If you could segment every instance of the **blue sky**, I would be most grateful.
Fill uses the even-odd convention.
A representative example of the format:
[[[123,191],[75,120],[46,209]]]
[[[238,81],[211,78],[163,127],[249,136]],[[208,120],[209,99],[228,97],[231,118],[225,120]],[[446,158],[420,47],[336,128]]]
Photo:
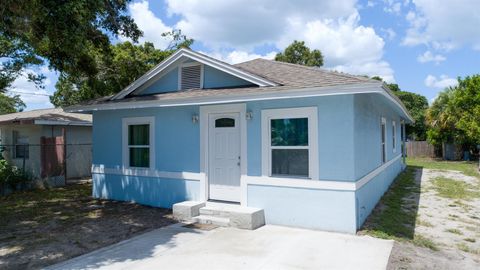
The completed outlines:
[[[160,35],[172,29],[181,29],[187,36],[195,39],[194,49],[231,63],[236,63],[259,57],[271,58],[294,40],[304,40],[309,47],[322,50],[325,60],[324,68],[355,74],[379,76],[390,82],[397,82],[402,89],[424,95],[431,102],[443,88],[455,84],[457,76],[465,76],[477,73],[480,60],[480,13],[476,11],[478,0],[399,0],[379,0],[375,1],[353,0],[320,1],[314,0],[259,0],[255,1],[237,0],[224,1],[216,0],[133,1],[128,10],[144,33],[142,41],[151,41],[160,49],[168,43]],[[51,107],[47,96],[55,91],[54,85],[58,75],[44,66],[37,70],[47,75],[46,89],[36,89],[23,78],[16,81],[14,91],[28,93],[20,95],[27,105],[27,110]],[[121,37],[113,42],[126,40]]]

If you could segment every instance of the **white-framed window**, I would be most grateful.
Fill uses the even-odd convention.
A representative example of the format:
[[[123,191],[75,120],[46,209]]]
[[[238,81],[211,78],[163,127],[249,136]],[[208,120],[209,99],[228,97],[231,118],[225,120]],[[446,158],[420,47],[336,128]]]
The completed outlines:
[[[270,177],[284,177],[297,178],[318,179],[318,134],[317,107],[301,107],[297,108],[276,109],[262,110],[262,175]]]
[[[383,116],[381,119],[381,159],[382,163],[385,163],[386,161],[386,120]]]
[[[12,139],[14,147],[13,148],[13,157],[17,159],[28,159],[29,157],[29,136],[21,132],[15,130],[13,131],[12,132]]]
[[[137,117],[133,118],[123,118],[123,134],[122,138],[123,148],[123,157],[124,167],[129,168],[152,169],[155,165],[155,149],[154,144],[155,138],[154,134],[155,129],[154,122],[154,117]]]
[[[393,153],[396,153],[396,121],[392,121],[392,149]]]

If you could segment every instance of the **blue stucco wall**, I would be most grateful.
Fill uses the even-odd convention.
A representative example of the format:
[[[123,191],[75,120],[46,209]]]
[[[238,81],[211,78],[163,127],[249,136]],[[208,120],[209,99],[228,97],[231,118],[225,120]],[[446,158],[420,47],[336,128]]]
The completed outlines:
[[[249,82],[206,65],[204,66],[203,81],[203,87],[207,89],[210,88],[224,88],[235,87],[256,86]],[[178,85],[179,74],[178,73],[178,67],[176,67],[162,75],[154,82],[144,89],[138,92],[137,95],[145,95],[169,92],[171,92],[179,90]],[[186,61],[189,62],[195,62],[193,61]]]
[[[223,72],[214,68],[204,65],[204,88],[222,88],[235,87],[248,86],[252,86],[253,84],[249,82],[229,74]]]
[[[98,174],[94,173],[92,176],[93,180],[93,196],[97,198],[101,198],[125,201],[131,201],[147,205],[159,207],[171,208],[173,204],[179,202],[187,200],[198,200],[200,187],[198,181],[175,179],[144,177],[122,175],[104,174]]]
[[[374,208],[383,195],[388,189],[397,176],[404,168],[404,166],[401,158],[400,158],[358,190],[355,193],[356,200],[357,218],[357,228],[360,228],[368,216]]]
[[[384,97],[378,94],[363,94],[361,95],[354,95],[354,114],[355,118],[354,122],[355,128],[354,144],[355,148],[354,154],[355,158],[355,179],[361,178],[381,165],[381,117],[386,118],[386,131],[387,161],[398,155],[401,151],[401,139],[400,116],[394,111],[391,108]],[[393,152],[392,127],[392,121],[396,121],[396,153]]]
[[[345,95],[247,102],[247,111],[252,111],[253,119],[247,121],[247,174],[251,176],[261,176],[261,110],[268,109],[317,106],[318,110],[318,128],[319,176],[321,180],[344,181],[355,182],[381,165],[380,136],[380,125],[382,116],[387,119],[387,159],[390,160],[400,154],[400,119],[396,112],[390,110],[387,102],[381,96],[365,95]],[[247,205],[265,209],[267,223],[352,233],[361,225],[403,166],[401,159],[393,164],[357,191],[341,191],[252,185],[248,185]],[[156,170],[172,172],[200,172],[200,123],[192,123],[191,117],[199,114],[199,106],[184,106],[178,107],[101,111],[93,112],[93,164],[110,168],[122,168],[122,118],[151,116],[155,117]],[[184,200],[194,200],[199,198],[199,181],[101,174],[95,173],[93,177],[94,185],[94,196],[103,198],[132,201],[153,206],[170,207],[173,203]],[[391,139],[391,120],[397,122],[397,152],[393,154]]]
[[[108,168],[118,168],[122,166],[122,118],[129,117],[136,117],[155,116],[155,158],[156,162],[155,169],[163,171],[178,172],[199,172],[200,154],[199,124],[193,124],[191,119],[194,114],[199,114],[199,106],[185,106],[187,107],[152,108],[146,109],[100,111],[93,113],[93,164],[98,165],[102,165]]]
[[[401,119],[397,112],[393,110],[384,97],[378,94],[363,94],[361,95],[355,95],[354,105],[355,115],[355,137],[355,178],[358,180],[377,168],[382,165],[381,158],[381,119],[383,116],[386,120],[386,152],[387,162],[401,155],[401,127],[400,123]],[[400,158],[389,166],[365,185],[355,192],[356,200],[357,225],[358,229],[364,222],[375,206],[399,173],[402,171],[405,165],[402,158]],[[393,151],[393,144],[392,131],[393,133],[392,121],[395,121],[396,127],[396,152]]]
[[[178,90],[178,68],[174,68],[161,77],[152,84],[143,90],[138,94],[143,95],[170,92]]]
[[[355,196],[354,192],[348,191],[339,191],[283,187],[277,187],[257,185],[248,185],[248,206],[257,207],[264,209],[266,222],[268,224],[272,224],[340,232],[351,233],[356,233],[355,206]]]

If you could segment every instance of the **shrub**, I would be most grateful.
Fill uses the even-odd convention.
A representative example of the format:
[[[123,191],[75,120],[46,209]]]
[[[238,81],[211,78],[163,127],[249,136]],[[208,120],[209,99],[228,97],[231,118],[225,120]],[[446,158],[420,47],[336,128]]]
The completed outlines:
[[[24,172],[17,167],[10,164],[5,160],[0,160],[0,184],[3,189],[8,188],[12,190],[23,189],[27,188],[27,184],[33,179],[30,174]]]

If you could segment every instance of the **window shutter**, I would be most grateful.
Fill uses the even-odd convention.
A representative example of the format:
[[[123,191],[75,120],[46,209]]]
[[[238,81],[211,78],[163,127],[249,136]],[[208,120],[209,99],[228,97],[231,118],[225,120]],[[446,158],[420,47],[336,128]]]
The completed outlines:
[[[192,66],[185,66],[181,68],[181,90],[192,89],[196,89],[201,88],[201,65],[196,65]]]

